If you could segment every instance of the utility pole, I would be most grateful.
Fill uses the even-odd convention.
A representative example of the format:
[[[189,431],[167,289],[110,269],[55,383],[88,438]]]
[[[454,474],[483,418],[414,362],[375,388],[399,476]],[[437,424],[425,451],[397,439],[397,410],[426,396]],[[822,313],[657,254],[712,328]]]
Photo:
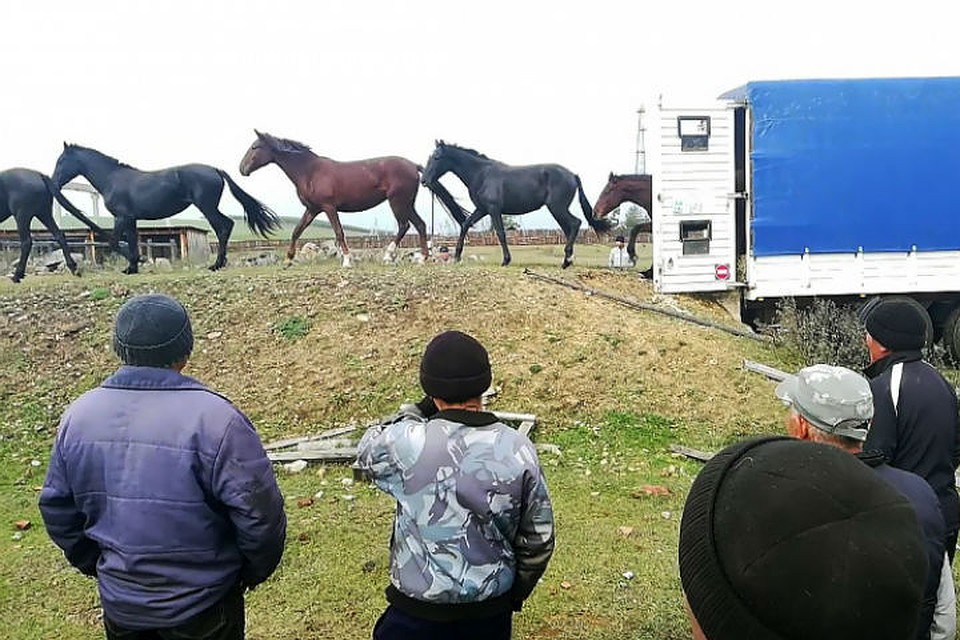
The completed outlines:
[[[638,121],[637,124],[637,133],[635,153],[635,174],[646,174],[645,140],[644,138],[645,130],[643,122],[643,116],[645,112],[644,106],[642,104],[637,110]]]

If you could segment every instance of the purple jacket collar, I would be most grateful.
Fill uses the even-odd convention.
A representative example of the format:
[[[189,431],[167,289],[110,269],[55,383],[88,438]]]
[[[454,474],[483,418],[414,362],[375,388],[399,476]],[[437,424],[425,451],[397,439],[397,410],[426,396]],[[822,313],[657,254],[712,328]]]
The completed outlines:
[[[124,365],[102,383],[102,387],[110,388],[136,390],[195,390],[210,391],[207,387],[195,379],[184,375],[174,369]]]

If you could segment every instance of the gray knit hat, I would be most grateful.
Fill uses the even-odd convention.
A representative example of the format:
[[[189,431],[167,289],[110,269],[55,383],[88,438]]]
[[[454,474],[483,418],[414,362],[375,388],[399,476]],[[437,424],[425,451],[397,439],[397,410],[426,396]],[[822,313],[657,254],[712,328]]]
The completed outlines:
[[[193,350],[193,335],[190,320],[186,310],[176,299],[160,294],[139,295],[125,302],[117,313],[112,348],[124,364],[135,366],[167,367],[186,358]]]

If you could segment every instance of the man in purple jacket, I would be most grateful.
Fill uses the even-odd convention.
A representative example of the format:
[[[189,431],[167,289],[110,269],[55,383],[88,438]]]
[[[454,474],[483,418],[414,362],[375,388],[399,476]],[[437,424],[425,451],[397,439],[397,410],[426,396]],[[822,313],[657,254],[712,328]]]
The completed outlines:
[[[107,380],[72,403],[61,419],[39,505],[48,533],[72,565],[87,575],[97,577],[108,640],[157,638],[238,639],[244,638],[244,590],[265,581],[276,569],[283,551],[287,523],[282,498],[269,462],[252,424],[230,401],[181,373],[193,348],[192,328],[185,308],[175,300],[161,294],[132,297],[118,312],[112,346],[124,365]]]

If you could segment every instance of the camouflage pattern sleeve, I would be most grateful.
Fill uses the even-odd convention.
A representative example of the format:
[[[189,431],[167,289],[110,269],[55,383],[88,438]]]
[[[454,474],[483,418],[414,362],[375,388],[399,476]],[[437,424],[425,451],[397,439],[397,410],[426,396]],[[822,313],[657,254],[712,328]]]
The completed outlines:
[[[375,425],[368,429],[358,444],[357,459],[357,466],[363,474],[382,490],[396,497],[402,490],[403,471],[415,463],[423,444],[425,423],[422,419],[408,413],[401,413],[390,421]]]
[[[553,552],[555,544],[553,511],[544,476],[534,455],[534,466],[524,474],[524,499],[520,524],[514,544],[516,563],[516,573],[511,593],[516,606],[528,598],[546,569]]]

